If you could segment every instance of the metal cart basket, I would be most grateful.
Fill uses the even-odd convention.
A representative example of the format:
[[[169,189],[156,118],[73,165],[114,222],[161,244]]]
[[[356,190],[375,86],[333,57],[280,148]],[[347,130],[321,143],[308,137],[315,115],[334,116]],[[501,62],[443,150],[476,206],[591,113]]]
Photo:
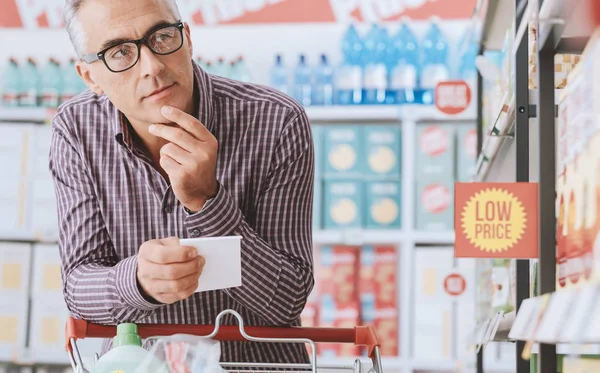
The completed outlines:
[[[263,343],[287,343],[291,344],[302,343],[311,346],[311,362],[294,364],[268,364],[256,362],[234,363],[222,362],[221,366],[227,371],[239,373],[281,371],[299,373],[315,372],[326,370],[346,370],[355,373],[363,373],[363,363],[357,358],[352,365],[344,366],[322,366],[317,363],[316,343],[346,343],[366,347],[372,366],[368,368],[369,372],[378,373],[383,373],[380,352],[380,343],[372,326],[357,326],[353,328],[315,328],[293,327],[264,327],[244,326],[243,319],[237,312],[230,310],[225,310],[218,315],[215,321],[215,325],[180,325],[138,324],[138,332],[142,338],[153,339],[180,334],[185,334],[198,336],[219,341],[247,341]],[[82,357],[77,346],[77,339],[94,338],[111,338],[116,335],[116,326],[106,326],[89,323],[84,320],[69,318],[66,327],[66,346],[74,373],[84,373]],[[221,319],[228,314],[234,315],[238,322],[239,326],[221,326]]]

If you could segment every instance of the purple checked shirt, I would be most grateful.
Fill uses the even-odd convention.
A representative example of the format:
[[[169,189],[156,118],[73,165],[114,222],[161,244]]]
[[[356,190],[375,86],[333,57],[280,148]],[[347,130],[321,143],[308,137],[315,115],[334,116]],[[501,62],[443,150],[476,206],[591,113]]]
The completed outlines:
[[[226,308],[238,311],[248,325],[299,325],[299,316],[313,287],[312,222],[314,151],[309,121],[302,107],[286,96],[266,87],[238,82],[207,74],[194,64],[195,86],[199,93],[198,118],[218,140],[217,178],[220,184],[219,194],[198,213],[191,215],[186,213],[167,182],[151,164],[150,159],[134,145],[131,129],[124,117],[106,96],[86,92],[61,107],[54,118],[50,161],[58,202],[63,284],[67,306],[74,317],[102,324],[114,324],[122,322],[174,324],[213,324],[218,313]],[[140,293],[136,277],[138,249],[145,241],[173,236],[181,238],[220,236],[242,235],[242,287],[227,290],[196,293],[189,298],[171,305],[160,305],[149,302]],[[230,342],[222,344],[222,360],[237,362],[304,362],[307,357],[304,346]],[[233,318],[227,317],[224,324],[235,324]]]

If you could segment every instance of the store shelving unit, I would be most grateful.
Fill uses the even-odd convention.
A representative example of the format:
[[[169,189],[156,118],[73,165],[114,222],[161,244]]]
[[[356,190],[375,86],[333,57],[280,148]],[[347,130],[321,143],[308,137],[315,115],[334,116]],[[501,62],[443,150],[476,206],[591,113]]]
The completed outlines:
[[[558,0],[545,0],[535,1],[515,0],[514,9],[524,10],[514,12],[517,27],[514,53],[516,68],[516,85],[513,99],[505,101],[503,108],[498,110],[498,119],[491,130],[492,135],[482,146],[478,161],[477,181],[539,181],[539,220],[538,297],[529,299],[529,270],[526,262],[517,261],[517,313],[515,318],[502,324],[499,331],[490,336],[491,340],[517,340],[517,373],[530,372],[529,362],[520,358],[525,342],[534,343],[531,351],[538,355],[538,371],[544,373],[557,371],[557,354],[599,354],[600,347],[591,345],[600,341],[591,337],[575,340],[556,332],[566,321],[571,327],[561,329],[580,330],[585,323],[594,321],[590,318],[592,300],[600,294],[598,285],[592,284],[583,289],[573,290],[576,294],[570,299],[565,298],[564,292],[555,293],[556,273],[556,244],[555,191],[556,169],[556,103],[560,92],[554,89],[554,58],[556,53],[581,53],[600,19],[600,4],[593,0],[570,2]],[[527,92],[528,63],[527,28],[530,22],[535,22],[538,31],[536,59],[537,63],[537,90]],[[490,22],[488,18],[505,17],[504,12],[486,15],[486,27],[502,24],[501,20]],[[572,315],[563,319],[559,315],[573,302],[577,302]],[[495,32],[483,30],[482,49],[495,44],[485,39]],[[546,314],[542,325],[538,324],[542,314]],[[478,371],[484,372],[481,366]]]

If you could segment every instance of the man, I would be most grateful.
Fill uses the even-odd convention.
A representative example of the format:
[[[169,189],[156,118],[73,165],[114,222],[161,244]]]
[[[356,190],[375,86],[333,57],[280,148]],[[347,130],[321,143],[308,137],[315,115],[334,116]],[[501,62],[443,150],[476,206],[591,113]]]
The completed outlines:
[[[236,309],[249,325],[299,325],[299,316],[313,286],[311,220],[314,157],[309,123],[303,109],[293,100],[266,87],[237,82],[208,75],[192,62],[193,53],[188,24],[180,22],[175,0],[67,0],[65,22],[80,60],[75,67],[90,90],[61,107],[54,118],[50,165],[58,198],[64,293],[69,310],[75,316],[95,323],[112,324],[123,322],[150,323],[212,324],[220,310]],[[242,235],[242,287],[221,291],[195,293],[205,262],[193,248],[180,246],[179,238]],[[307,357],[303,346],[225,343],[222,350],[223,361],[264,362],[300,362]]]

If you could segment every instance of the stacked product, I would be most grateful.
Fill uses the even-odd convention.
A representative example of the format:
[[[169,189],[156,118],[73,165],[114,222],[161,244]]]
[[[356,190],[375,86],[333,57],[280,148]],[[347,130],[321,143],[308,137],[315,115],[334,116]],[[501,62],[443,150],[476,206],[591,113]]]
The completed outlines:
[[[397,272],[398,258],[396,248],[387,246],[367,246],[363,247],[339,246],[326,246],[317,251],[315,257],[315,275],[317,279],[317,285],[303,314],[303,326],[316,325],[324,327],[353,327],[357,325],[373,325],[380,339],[384,341],[382,352],[382,356],[398,356],[398,342],[399,333],[398,328],[399,319],[398,306]],[[319,346],[319,354],[325,358],[340,357],[355,357],[364,352],[352,345],[324,344]]]
[[[475,127],[471,124],[464,124],[455,125],[441,124],[419,124],[417,128],[416,181],[416,211],[415,226],[418,231],[450,231],[454,229],[453,220],[454,181],[469,182],[474,174],[475,161],[477,154],[477,135]]]
[[[332,126],[313,126],[316,154],[315,208],[314,224],[316,228],[333,229],[358,229],[362,228],[385,229],[401,229],[401,131],[399,126],[388,125],[384,126],[350,126],[334,125]],[[322,204],[324,210],[319,211]]]
[[[199,66],[207,72],[216,75],[240,81],[245,82],[250,82],[252,78],[250,71],[243,56],[239,56],[227,62],[222,56],[215,61],[211,61],[198,55],[195,59]]]
[[[11,107],[42,107],[55,108],[87,89],[85,85],[78,75],[75,66],[75,59],[71,58],[63,67],[57,59],[50,58],[41,71],[33,57],[20,64],[15,58],[10,58],[4,72],[0,91],[1,95],[0,106]]]

